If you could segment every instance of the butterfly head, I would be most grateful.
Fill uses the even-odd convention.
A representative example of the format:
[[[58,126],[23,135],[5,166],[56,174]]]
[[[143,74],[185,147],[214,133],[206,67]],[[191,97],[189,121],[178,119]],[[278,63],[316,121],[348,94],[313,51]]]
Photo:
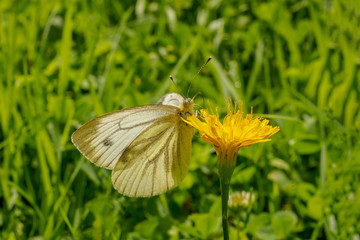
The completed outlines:
[[[193,106],[194,108],[194,100],[190,98],[185,98],[187,99],[184,99],[180,107],[181,111],[181,113],[182,117],[186,117],[190,115],[193,115],[194,113]]]
[[[169,93],[162,97],[158,102],[158,104],[165,105],[169,105],[178,108],[178,111],[182,117],[186,117],[194,114],[194,112],[193,108],[195,104],[194,103],[194,98],[185,98],[179,94],[177,93]]]

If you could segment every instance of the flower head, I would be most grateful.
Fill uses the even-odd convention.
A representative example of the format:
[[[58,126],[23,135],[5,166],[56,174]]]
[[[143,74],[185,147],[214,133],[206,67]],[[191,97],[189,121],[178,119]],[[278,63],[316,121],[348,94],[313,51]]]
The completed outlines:
[[[223,123],[220,122],[218,113],[214,114],[212,110],[210,114],[208,110],[202,109],[200,117],[190,116],[184,121],[198,130],[203,140],[213,144],[217,154],[224,154],[228,157],[236,155],[240,148],[250,146],[255,143],[270,141],[268,137],[274,134],[280,130],[280,128],[268,125],[269,120],[253,116],[252,112],[244,117],[243,108],[241,101],[239,106],[229,98],[227,101],[228,112],[223,121]]]
[[[242,192],[234,192],[229,196],[228,205],[232,207],[241,207],[246,208],[252,201],[253,203],[255,199],[255,195],[245,191],[240,191]]]

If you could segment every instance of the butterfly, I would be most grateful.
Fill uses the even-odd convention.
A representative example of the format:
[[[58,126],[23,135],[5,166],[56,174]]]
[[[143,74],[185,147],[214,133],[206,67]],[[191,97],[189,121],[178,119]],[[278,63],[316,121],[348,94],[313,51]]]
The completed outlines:
[[[128,108],[103,115],[86,123],[73,133],[71,138],[73,143],[77,148],[88,160],[101,167],[112,169],[112,181],[114,188],[124,195],[134,197],[148,197],[160,194],[178,185],[183,179],[187,173],[190,161],[192,145],[192,139],[194,132],[193,127],[188,125],[181,119],[194,114],[194,101],[190,98],[185,98],[176,93],[170,93],[163,96],[157,104]]]

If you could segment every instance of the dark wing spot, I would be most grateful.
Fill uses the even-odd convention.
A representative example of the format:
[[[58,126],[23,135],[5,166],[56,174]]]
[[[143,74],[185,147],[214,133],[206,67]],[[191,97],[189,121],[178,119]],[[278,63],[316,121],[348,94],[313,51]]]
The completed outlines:
[[[113,145],[113,143],[110,139],[106,138],[103,142],[104,146],[108,147]]]

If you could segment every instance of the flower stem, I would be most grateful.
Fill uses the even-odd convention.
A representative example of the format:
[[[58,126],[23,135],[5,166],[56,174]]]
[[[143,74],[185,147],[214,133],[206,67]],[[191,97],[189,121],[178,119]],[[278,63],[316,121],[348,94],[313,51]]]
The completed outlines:
[[[227,211],[229,195],[229,190],[231,177],[234,169],[236,165],[236,155],[230,154],[233,156],[229,156],[226,154],[218,154],[218,163],[219,175],[221,187],[222,212],[223,239],[225,240],[229,240],[229,235],[228,218]]]
[[[229,184],[225,183],[225,181],[221,181],[220,179],[221,185],[221,190],[222,208],[222,218],[223,234],[223,238],[224,240],[228,240],[229,239],[228,220],[227,212],[229,193]]]

